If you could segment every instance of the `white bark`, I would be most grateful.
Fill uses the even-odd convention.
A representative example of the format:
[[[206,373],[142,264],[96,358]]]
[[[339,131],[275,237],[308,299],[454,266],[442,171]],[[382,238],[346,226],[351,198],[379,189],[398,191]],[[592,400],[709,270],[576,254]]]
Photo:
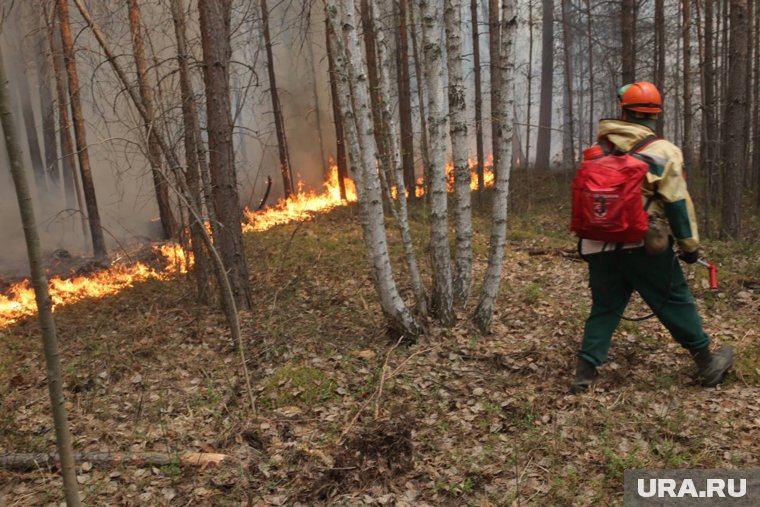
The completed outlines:
[[[428,93],[428,121],[430,152],[428,173],[429,179],[429,196],[431,219],[431,245],[433,276],[432,312],[445,325],[451,325],[454,320],[452,282],[448,236],[448,222],[446,176],[445,172],[446,152],[447,119],[444,100],[444,78],[445,66],[442,55],[441,27],[441,11],[437,1],[419,0],[422,18],[423,43],[425,76]]]
[[[408,217],[406,190],[403,175],[400,142],[394,116],[390,108],[391,98],[389,69],[390,63],[387,44],[377,6],[370,3],[370,8],[377,34],[377,50],[381,100],[383,110],[382,112],[387,121],[389,144],[394,181],[397,191],[398,211],[393,200],[390,204],[399,227],[405,256],[417,307],[417,313],[423,316],[427,314],[427,298],[421,277],[412,240]]]
[[[326,0],[326,13],[332,28],[335,67],[347,144],[354,169],[365,241],[381,306],[390,326],[402,333],[412,336],[419,334],[421,329],[399,294],[394,280],[387,243],[379,175],[377,168],[377,152],[370,106],[366,70],[361,55],[361,49],[355,27],[355,6],[353,0],[342,0],[343,10],[338,9],[337,0]],[[352,109],[352,90],[354,105]]]
[[[488,265],[484,281],[482,294],[474,315],[474,321],[481,331],[487,332],[490,328],[501,278],[507,231],[507,211],[513,128],[513,108],[514,40],[516,29],[516,17],[515,0],[504,0],[502,7],[502,21],[499,75],[497,98],[497,110],[493,113],[494,121],[498,123],[497,137],[495,145],[499,155],[497,159],[495,192],[493,204],[493,218]]]
[[[449,76],[449,87],[448,94],[450,121],[450,127],[455,183],[454,189],[455,207],[454,213],[456,237],[455,260],[455,273],[453,287],[455,301],[460,305],[465,305],[469,295],[472,281],[472,238],[470,172],[468,161],[467,118],[462,49],[462,0],[446,0],[444,14],[447,43],[447,57]]]

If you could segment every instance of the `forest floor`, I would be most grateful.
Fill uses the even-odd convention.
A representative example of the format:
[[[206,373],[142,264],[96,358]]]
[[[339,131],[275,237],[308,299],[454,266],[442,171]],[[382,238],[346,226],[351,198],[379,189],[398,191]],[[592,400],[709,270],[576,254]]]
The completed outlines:
[[[258,414],[254,418],[248,410],[238,352],[219,313],[195,304],[191,280],[147,281],[112,296],[59,308],[56,312],[71,427],[77,452],[218,452],[233,457],[231,464],[206,467],[84,464],[77,473],[85,505],[583,505],[622,505],[623,471],[632,468],[743,468],[760,466],[760,328],[760,244],[706,241],[706,256],[720,264],[721,291],[707,291],[704,268],[684,268],[714,342],[734,346],[738,364],[720,387],[706,390],[695,385],[691,360],[656,321],[621,324],[595,390],[575,397],[566,393],[589,304],[585,263],[573,256],[574,242],[567,228],[567,200],[549,195],[528,199],[515,197],[504,280],[491,335],[481,336],[468,321],[474,299],[451,330],[433,327],[412,346],[399,345],[386,332],[371,281],[355,206],[342,208],[308,221],[246,236],[255,309],[241,315]],[[54,452],[55,448],[37,322],[32,318],[0,331],[0,453]],[[63,485],[56,471],[42,468],[26,473],[0,471],[0,506],[60,505]],[[487,208],[476,214],[476,276],[485,268],[489,223]],[[424,205],[412,209],[420,257],[424,258]],[[400,271],[404,262],[397,233],[389,233],[395,267]],[[567,190],[552,181],[542,182],[557,195]],[[628,312],[639,316],[647,310],[637,301]]]

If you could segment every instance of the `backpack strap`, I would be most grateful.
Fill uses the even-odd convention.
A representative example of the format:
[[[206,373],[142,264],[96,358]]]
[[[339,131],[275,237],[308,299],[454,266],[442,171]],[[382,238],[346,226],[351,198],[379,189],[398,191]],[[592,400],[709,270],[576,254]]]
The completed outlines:
[[[653,142],[662,139],[654,135],[650,135],[642,139],[633,145],[633,147],[626,153],[631,154],[637,154]]]
[[[645,155],[638,153],[655,141],[659,140],[660,138],[654,135],[650,135],[642,139],[636,143],[634,145],[627,153],[632,156],[649,164],[652,164],[651,158]],[[656,198],[660,195],[655,188],[653,192],[644,205],[644,210],[648,212],[648,210],[655,198]]]

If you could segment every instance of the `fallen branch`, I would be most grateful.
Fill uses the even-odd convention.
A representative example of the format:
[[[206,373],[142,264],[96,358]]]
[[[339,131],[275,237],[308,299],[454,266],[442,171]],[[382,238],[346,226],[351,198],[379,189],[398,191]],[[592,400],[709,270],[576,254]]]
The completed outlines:
[[[256,209],[256,211],[260,211],[263,210],[267,203],[268,197],[269,197],[272,186],[272,180],[271,176],[268,176],[267,181],[267,187],[264,195]]]
[[[123,453],[95,452],[93,453],[74,453],[74,459],[77,464],[88,463],[95,465],[111,465],[124,464],[138,466],[160,466],[172,464],[177,464],[183,466],[196,466],[205,467],[211,465],[216,465],[234,460],[235,459],[225,454],[211,453],[186,453],[178,455],[159,453]],[[0,469],[19,471],[31,471],[43,468],[59,467],[59,455],[55,453],[48,454],[44,453],[10,453],[8,454],[0,454]]]

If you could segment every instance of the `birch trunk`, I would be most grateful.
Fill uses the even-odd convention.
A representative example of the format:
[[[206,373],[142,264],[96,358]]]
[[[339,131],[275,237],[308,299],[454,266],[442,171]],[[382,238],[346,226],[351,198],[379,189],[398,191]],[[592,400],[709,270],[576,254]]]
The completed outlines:
[[[25,236],[32,283],[34,289],[46,363],[49,394],[53,414],[56,437],[56,444],[61,460],[61,472],[64,484],[64,494],[68,507],[76,507],[80,505],[73,452],[72,440],[68,425],[68,418],[64,400],[60,359],[58,349],[55,323],[52,312],[52,301],[48,291],[48,282],[43,268],[41,248],[30,191],[22,162],[23,158],[15,125],[11,112],[7,77],[4,68],[3,56],[0,51],[0,118],[20,212]]]
[[[100,219],[90,162],[88,146],[80,95],[80,87],[76,62],[67,0],[57,0],[61,39],[68,79],[68,90],[72,111],[74,131],[83,191],[92,243],[95,258],[101,260],[107,257],[106,247]]]
[[[493,207],[493,220],[490,243],[489,259],[484,281],[482,294],[473,318],[476,325],[484,333],[489,332],[500,284],[506,241],[509,181],[510,173],[513,126],[513,111],[514,35],[516,30],[517,14],[515,7],[515,0],[505,0],[502,6],[501,63],[499,71],[499,96],[497,114],[499,128],[496,146],[499,151],[499,167],[496,173],[496,177]]]
[[[682,9],[683,15],[683,65],[682,69],[683,73],[683,119],[684,123],[683,136],[683,147],[684,164],[687,171],[692,171],[694,167],[694,147],[692,101],[691,53],[691,19],[689,2],[684,0]],[[657,132],[662,136],[662,131]],[[664,56],[663,58],[663,68],[664,66]]]
[[[388,126],[388,136],[391,160],[397,193],[398,211],[392,201],[391,208],[398,223],[402,239],[404,253],[415,298],[417,314],[423,317],[427,315],[427,297],[420,273],[414,248],[409,224],[405,182],[400,143],[397,133],[394,117],[390,108],[391,100],[390,71],[390,59],[384,31],[380,28],[377,32],[377,53],[380,72],[379,78],[380,90],[380,101],[383,109],[382,114],[387,118]],[[375,26],[381,26],[377,6],[370,6]]]
[[[531,120],[532,104],[532,93],[533,71],[533,48],[534,44],[533,29],[533,0],[528,0],[528,24],[529,36],[528,59],[527,74],[526,79],[527,83],[526,120],[526,126],[525,131],[526,135],[525,146],[525,152],[523,165],[526,170],[529,168],[530,154]],[[589,78],[592,82],[593,78],[589,74]],[[592,58],[589,55],[589,60]]]
[[[447,60],[449,75],[449,87],[448,94],[450,121],[450,129],[455,181],[454,195],[455,199],[455,226],[456,236],[455,259],[455,274],[453,284],[454,298],[458,305],[465,305],[469,295],[472,281],[472,237],[470,171],[468,160],[468,139],[466,97],[464,76],[461,33],[462,29],[462,0],[446,0],[444,13],[447,42]]]
[[[164,239],[171,239],[178,235],[178,226],[172,210],[167,180],[162,170],[162,163],[161,150],[151,132],[156,128],[153,95],[148,77],[141,23],[141,11],[137,0],[129,0],[129,23],[139,92],[148,118],[144,125],[146,133],[148,161],[149,161]]]
[[[432,314],[447,326],[454,322],[452,277],[448,235],[448,220],[446,174],[446,137],[448,124],[443,95],[445,65],[443,61],[441,34],[441,11],[432,0],[419,0],[421,10],[425,72],[428,95],[428,121],[430,148],[428,173],[429,179],[429,196],[431,223],[431,247],[433,278],[433,291],[431,307]]]
[[[499,23],[499,0],[488,0],[489,29],[489,57],[490,63],[489,68],[490,86],[491,132],[492,153],[493,161],[493,170],[496,171],[499,166],[497,162],[499,155],[496,145],[499,127],[495,112],[498,107],[497,102],[496,93],[494,93],[498,86],[499,47],[500,30]]]
[[[343,0],[343,12],[341,16],[336,0],[326,0],[326,14],[331,23],[332,29],[335,67],[347,144],[353,164],[365,241],[381,306],[390,327],[405,335],[416,336],[422,331],[398,292],[391,267],[384,222],[383,206],[377,165],[376,150],[367,86],[367,78],[361,58],[361,49],[356,32],[354,19],[355,7],[353,0]],[[356,113],[352,109],[352,90]]]

